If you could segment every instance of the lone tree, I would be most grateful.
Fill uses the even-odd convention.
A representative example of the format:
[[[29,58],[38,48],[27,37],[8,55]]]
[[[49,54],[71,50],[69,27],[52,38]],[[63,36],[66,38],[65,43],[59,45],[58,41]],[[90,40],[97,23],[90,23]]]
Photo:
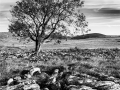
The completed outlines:
[[[85,29],[88,25],[88,24],[84,15],[80,12],[80,8],[83,6],[84,2],[80,0],[20,0],[22,1],[17,1],[15,6],[13,6],[10,12],[11,12],[12,16],[11,23],[9,26],[9,32],[13,33],[15,35],[20,37],[29,38],[35,42],[35,51],[37,55],[40,51],[41,43],[42,45],[44,41],[50,37],[53,33],[57,32],[61,33],[65,33],[69,34],[71,30],[67,29],[67,26],[74,25],[77,31],[78,30],[82,30],[84,27]],[[79,28],[83,28],[81,29]]]

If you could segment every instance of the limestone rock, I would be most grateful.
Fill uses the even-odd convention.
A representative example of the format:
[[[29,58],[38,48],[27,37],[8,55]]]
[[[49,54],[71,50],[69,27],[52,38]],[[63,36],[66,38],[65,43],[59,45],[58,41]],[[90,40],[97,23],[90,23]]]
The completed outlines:
[[[120,90],[120,85],[118,84],[113,84],[115,85],[111,86],[109,90]]]
[[[29,89],[36,90],[40,90],[40,86],[37,84],[32,84],[28,85],[24,85],[23,89],[26,90],[31,90]]]
[[[92,87],[84,86],[80,86],[82,87],[78,90],[97,90],[95,89],[90,88]]]
[[[94,86],[98,89],[103,90],[114,90],[115,86],[119,87],[118,86],[118,85],[111,81],[101,81],[97,82],[98,83]],[[117,88],[116,90],[118,90]],[[112,88],[114,89],[111,89]]]
[[[85,86],[81,86],[81,87],[73,85],[74,86],[70,86],[69,89],[70,90],[97,90],[95,89],[90,88],[92,87]]]

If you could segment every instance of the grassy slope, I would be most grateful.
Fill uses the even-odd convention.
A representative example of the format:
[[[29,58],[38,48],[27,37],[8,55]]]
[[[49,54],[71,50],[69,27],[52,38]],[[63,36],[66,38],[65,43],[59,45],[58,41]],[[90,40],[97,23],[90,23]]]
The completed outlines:
[[[37,60],[37,61],[33,59],[35,58],[27,59],[23,58],[25,57],[19,58],[15,57],[15,55],[19,54],[24,55],[25,51],[21,50],[17,49],[19,48],[8,49],[4,48],[0,49],[1,56],[0,61],[4,66],[0,67],[0,72],[2,72],[2,75],[6,77],[9,77],[15,74],[11,73],[11,71],[18,70],[18,69],[21,70],[27,66],[27,65],[29,61],[29,65],[30,65],[34,64],[38,66],[45,65],[53,66],[54,65],[59,66],[57,65],[62,65],[66,66],[66,65],[71,63],[75,63],[75,67],[77,62],[77,67],[79,67],[79,69],[76,68],[76,71],[77,70],[84,73],[88,73],[90,74],[96,72],[103,73],[114,76],[115,77],[120,78],[120,65],[119,67],[120,61],[120,49],[89,49],[92,48],[116,48],[116,47],[120,48],[120,38],[99,38],[95,39],[91,38],[93,39],[74,40],[62,41],[63,42],[59,45],[54,45],[54,41],[47,43],[43,44],[45,45],[41,48],[45,50],[44,51],[42,51],[40,56]],[[23,43],[19,43],[17,40],[9,38],[8,38],[4,40],[6,42],[1,41],[1,43],[5,46],[12,46],[12,43],[16,44],[15,45],[15,46],[22,47]],[[9,56],[6,60],[6,62],[3,62],[4,58],[3,56],[2,58],[3,53],[8,53],[8,57]],[[34,44],[33,43],[29,43],[25,45],[29,47],[27,48],[33,48]],[[67,49],[70,48],[75,48],[73,47],[78,47],[78,48],[72,49]],[[54,49],[63,49],[61,50],[52,50]],[[46,50],[47,49],[53,49],[51,50]],[[77,49],[80,48],[83,48],[81,49]],[[9,73],[6,73],[7,72]]]
[[[61,44],[53,44],[55,43],[54,39],[52,42],[44,43],[44,45],[42,45],[42,49],[65,49],[77,47],[83,49],[98,48],[120,48],[120,37],[119,37],[111,36],[113,37],[101,38],[90,38],[86,39],[74,40],[67,40],[69,41],[62,40]],[[10,46],[19,47],[24,49],[25,48],[29,48],[27,49],[32,48],[34,48],[34,42],[27,43],[23,41],[24,42],[20,42],[16,39],[12,37],[10,33],[0,33],[0,46]],[[93,35],[96,36],[96,35],[97,34]],[[100,34],[99,34],[100,36],[102,35]],[[7,39],[6,37],[7,35]]]
[[[109,36],[103,34],[97,33],[89,33],[91,34],[79,35],[72,38],[73,39],[80,39],[93,38],[105,38]]]
[[[40,65],[47,66],[45,65],[52,66],[56,66],[61,65],[65,66],[69,64],[74,63],[75,66],[82,67],[78,69],[77,68],[75,69],[81,72],[90,73],[92,69],[93,72],[99,72],[112,75],[118,78],[120,78],[120,65],[119,67],[120,61],[120,49],[80,49],[76,48],[72,49],[54,50],[45,50],[41,51],[40,56],[36,59],[32,58],[28,59],[26,59],[23,57],[19,58],[15,58],[15,54],[16,55],[21,52],[21,55],[24,55],[25,53],[25,51],[21,50],[14,48],[16,49],[12,48],[14,49],[4,49],[5,53],[8,53],[8,57],[9,56],[6,60],[6,62],[2,62],[2,64],[7,63],[3,68],[0,68],[0,71],[9,72],[9,74],[3,73],[3,76],[10,77],[12,75],[11,71],[18,70],[18,69],[21,70],[27,66],[27,65],[29,61],[29,65],[31,65],[33,64],[37,66],[42,66]],[[3,50],[0,51],[2,53],[2,52]],[[2,61],[2,58],[1,59]]]

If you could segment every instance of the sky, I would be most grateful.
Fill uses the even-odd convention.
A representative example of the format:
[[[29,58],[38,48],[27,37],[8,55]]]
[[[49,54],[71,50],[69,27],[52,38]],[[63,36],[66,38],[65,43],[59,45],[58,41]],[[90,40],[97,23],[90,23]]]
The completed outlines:
[[[88,33],[100,33],[108,35],[120,35],[120,0],[84,0],[85,2],[84,7],[80,11],[84,13],[89,24],[89,28],[92,30]],[[15,2],[18,0],[0,0],[0,32],[7,32],[8,30],[8,25],[10,24],[9,20],[11,16],[9,10],[11,9],[11,5],[15,5]]]

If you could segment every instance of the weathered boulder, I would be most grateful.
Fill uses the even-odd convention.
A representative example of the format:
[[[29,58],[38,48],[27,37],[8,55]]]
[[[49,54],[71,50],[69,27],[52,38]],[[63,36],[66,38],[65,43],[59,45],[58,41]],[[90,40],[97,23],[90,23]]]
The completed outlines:
[[[7,85],[6,90],[15,90],[17,87],[17,85],[13,85],[15,86],[8,86]]]
[[[115,83],[116,82],[108,81],[100,81],[98,82],[97,82],[96,86],[95,84],[96,89],[105,90],[120,90],[120,85]]]
[[[108,76],[110,77],[107,77],[106,81],[109,81],[118,82],[118,79],[112,76]]]
[[[47,82],[47,80],[48,80],[50,76],[47,74],[43,72],[44,73],[41,73],[38,75],[31,77],[35,80],[36,80],[37,83]]]
[[[95,87],[104,86],[111,86],[115,84],[114,82],[110,81],[98,81],[95,86]]]
[[[83,81],[83,85],[88,85],[86,86],[94,87],[97,81],[97,80],[89,78],[85,78]]]
[[[23,90],[40,90],[40,86],[37,84],[31,84],[29,85],[25,85],[23,86]]]
[[[69,90],[97,90],[95,89],[90,88],[92,87],[84,86],[79,86],[71,85],[73,86],[69,86]]]
[[[60,90],[62,88],[60,83],[58,82],[54,83],[52,83],[47,85],[50,90]]]
[[[33,77],[36,72],[42,73],[41,72],[40,68],[36,67],[33,67],[30,71],[30,73]]]
[[[110,90],[120,90],[120,85],[119,84],[115,84],[108,89]]]
[[[80,83],[78,82],[80,78],[76,76],[71,75],[67,77],[66,80],[68,81],[66,81],[68,85],[75,85]]]
[[[7,85],[10,85],[8,86],[13,85],[14,80],[15,79],[11,78],[7,81]]]
[[[50,90],[48,88],[44,88],[41,90]]]
[[[97,90],[95,89],[90,88],[92,87],[84,86],[80,86],[82,87],[78,90]]]

